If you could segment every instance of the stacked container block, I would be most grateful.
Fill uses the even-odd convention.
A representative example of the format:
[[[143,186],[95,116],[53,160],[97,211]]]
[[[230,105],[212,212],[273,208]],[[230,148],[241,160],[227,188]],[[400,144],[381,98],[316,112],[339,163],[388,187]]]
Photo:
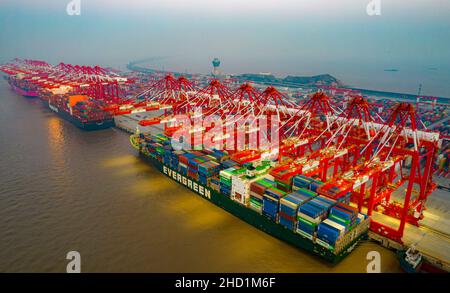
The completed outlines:
[[[283,191],[279,189],[274,187],[270,187],[265,190],[263,198],[263,215],[264,215],[276,222],[278,222],[278,218],[279,202],[282,197],[286,195],[287,194]]]
[[[225,195],[228,196],[232,195],[231,194],[231,185],[233,172],[238,168],[234,167],[231,167],[224,170],[221,170],[219,174],[220,182],[220,192]]]
[[[297,214],[298,225],[297,226],[297,232],[302,235],[310,239],[314,238],[317,226],[321,221],[323,219],[327,216],[330,209],[335,203],[334,201],[326,198],[322,196],[315,196],[314,198],[301,206],[300,207]],[[304,189],[300,189],[296,192],[303,194],[315,195],[317,194],[309,190]]]
[[[264,195],[266,189],[273,187],[275,187],[275,182],[267,178],[262,178],[250,184],[250,193],[249,191],[250,198],[249,203],[249,207],[254,210],[260,214],[262,214],[263,203],[263,199]]]
[[[212,161],[208,161],[198,165],[198,173],[199,177],[198,178],[199,182],[205,185],[209,185],[210,181],[211,178],[218,175],[220,171],[220,164],[216,162]],[[207,157],[204,158],[208,159]]]
[[[295,191],[289,194],[288,194],[280,200],[279,220],[280,224],[291,230],[296,231],[297,223],[297,216],[298,210],[301,205],[315,197],[315,194],[304,193],[300,193]]]
[[[337,205],[331,208],[329,216],[329,219],[335,222],[344,226],[346,232],[352,229],[357,222],[358,216],[358,210],[346,204],[340,203],[337,204]]]
[[[298,176],[294,176],[293,181],[293,188],[292,186],[293,191],[297,190],[301,188],[306,189],[310,189],[312,179],[306,176],[302,175],[296,175]]]

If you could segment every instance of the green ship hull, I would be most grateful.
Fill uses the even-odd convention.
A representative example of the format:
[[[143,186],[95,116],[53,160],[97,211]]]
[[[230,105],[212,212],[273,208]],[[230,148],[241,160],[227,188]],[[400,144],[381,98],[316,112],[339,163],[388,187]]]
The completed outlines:
[[[163,174],[209,201],[220,207],[251,225],[283,241],[320,257],[334,264],[337,263],[347,256],[356,246],[361,239],[368,239],[367,233],[369,228],[370,218],[366,219],[350,232],[332,248],[327,248],[291,230],[252,210],[215,190],[208,187],[192,178],[183,175],[164,164],[146,152],[139,150],[140,156],[151,163]],[[138,149],[136,142],[131,139],[132,145]]]

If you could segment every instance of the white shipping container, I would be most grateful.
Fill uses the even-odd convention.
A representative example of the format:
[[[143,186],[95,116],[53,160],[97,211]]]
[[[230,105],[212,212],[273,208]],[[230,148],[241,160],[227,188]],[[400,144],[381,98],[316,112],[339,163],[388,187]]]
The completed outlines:
[[[340,232],[339,231],[340,236],[344,235],[345,233],[346,228],[344,226],[337,223],[329,219],[325,219],[323,222],[323,223],[327,223],[326,224],[335,228],[339,230]]]
[[[306,220],[317,224],[321,222],[321,218],[320,216],[316,218],[313,218],[299,211],[297,214],[297,216],[302,218]]]

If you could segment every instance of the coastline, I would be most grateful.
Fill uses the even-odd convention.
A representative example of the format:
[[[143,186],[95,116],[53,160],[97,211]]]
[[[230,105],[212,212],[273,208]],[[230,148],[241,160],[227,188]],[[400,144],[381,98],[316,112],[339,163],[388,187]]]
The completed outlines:
[[[372,89],[365,89],[355,86],[348,86],[339,79],[329,74],[326,73],[313,76],[286,76],[291,77],[313,80],[321,76],[331,77],[337,82],[340,88],[345,88],[351,90],[360,91],[363,95],[373,96],[376,98],[380,98],[400,100],[411,101],[416,102],[417,95],[409,93],[400,93],[380,90]],[[258,83],[272,85],[290,87],[300,87],[308,89],[314,89],[318,87],[317,85],[312,85],[308,83],[295,83],[291,81],[285,81],[281,78],[273,77],[274,78],[255,81],[256,80],[250,80]],[[169,72],[145,67],[137,65],[146,61],[138,61],[132,61],[127,64],[126,68],[131,71],[135,71],[145,73]],[[450,97],[434,97],[437,99],[437,103],[446,104],[450,104]],[[264,76],[259,74],[251,73],[249,74],[229,75],[233,78],[241,78],[247,76]],[[176,75],[182,75],[191,76],[196,74],[190,73],[186,73],[172,72]],[[424,97],[432,97],[427,95],[420,95]]]

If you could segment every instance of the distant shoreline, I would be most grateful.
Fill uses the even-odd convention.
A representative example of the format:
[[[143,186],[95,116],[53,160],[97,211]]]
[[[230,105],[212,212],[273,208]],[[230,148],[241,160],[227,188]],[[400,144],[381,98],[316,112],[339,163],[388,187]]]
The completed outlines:
[[[305,79],[309,79],[313,80],[320,76],[325,76],[333,78],[339,85],[343,88],[360,91],[362,94],[384,98],[401,99],[415,102],[417,98],[417,95],[410,94],[404,93],[398,93],[379,90],[364,89],[356,87],[348,86],[342,86],[342,83],[336,78],[331,75],[327,74],[320,74],[322,75],[310,76],[290,76],[294,78]],[[268,80],[253,80],[251,81],[259,82],[263,84],[269,84],[282,86],[301,87],[309,88],[314,87],[318,87],[315,85],[302,83],[294,83],[277,78],[273,76],[274,80],[266,79]],[[163,72],[162,70],[157,70],[140,66],[136,65],[143,62],[141,61],[135,61],[127,63],[127,69],[146,73]],[[446,104],[450,104],[450,98],[442,97],[436,97],[438,103]],[[248,76],[259,76],[259,74],[243,74],[239,75],[233,75],[233,77]],[[193,74],[187,74],[175,73],[181,75],[187,75],[189,76]],[[266,77],[268,75],[260,75]]]
[[[364,94],[369,95],[388,98],[401,99],[407,100],[416,101],[417,97],[417,95],[408,94],[402,93],[397,93],[384,91],[374,90],[364,89],[352,87],[348,87],[348,88],[353,90],[357,90]],[[450,98],[440,97],[436,97],[437,101],[437,103],[450,104]]]

